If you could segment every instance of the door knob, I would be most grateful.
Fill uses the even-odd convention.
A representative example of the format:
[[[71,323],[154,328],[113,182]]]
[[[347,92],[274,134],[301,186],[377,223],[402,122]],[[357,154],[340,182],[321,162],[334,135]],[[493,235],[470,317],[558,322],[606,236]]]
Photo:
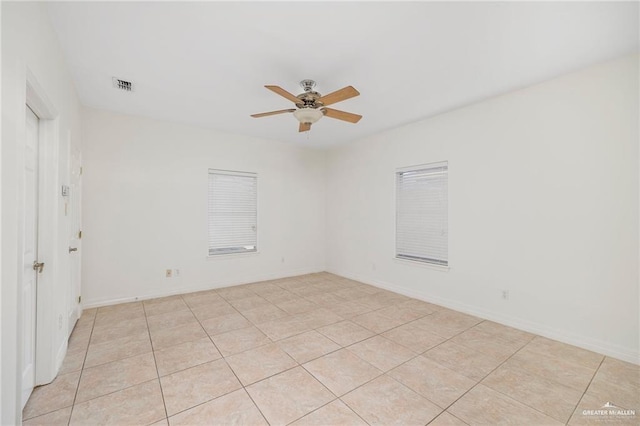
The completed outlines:
[[[69,247],[69,253],[74,252],[78,250],[76,247]]]
[[[39,272],[37,273],[42,273],[44,265],[45,265],[44,262],[40,262],[34,261],[33,264],[33,269],[37,271]]]

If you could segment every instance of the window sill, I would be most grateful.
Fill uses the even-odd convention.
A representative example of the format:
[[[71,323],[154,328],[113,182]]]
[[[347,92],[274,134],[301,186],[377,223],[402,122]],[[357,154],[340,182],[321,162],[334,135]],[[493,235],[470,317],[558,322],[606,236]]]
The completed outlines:
[[[405,259],[394,257],[393,259],[397,262],[403,264],[415,266],[438,271],[443,272],[447,272],[450,270],[450,266],[446,266],[429,263]]]
[[[237,258],[250,257],[259,255],[260,254],[259,250],[254,252],[234,253],[223,254],[211,255],[207,255],[206,258],[208,260],[216,260],[218,259],[223,260],[227,260]]]

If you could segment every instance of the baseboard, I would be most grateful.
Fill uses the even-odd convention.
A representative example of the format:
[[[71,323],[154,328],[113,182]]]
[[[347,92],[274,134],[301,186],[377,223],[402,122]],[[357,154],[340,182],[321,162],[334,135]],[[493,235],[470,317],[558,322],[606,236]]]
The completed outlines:
[[[170,291],[143,294],[138,296],[132,296],[99,300],[89,300],[82,303],[81,310],[89,309],[113,305],[122,303],[126,303],[151,299],[195,292],[222,288],[239,285],[263,281],[286,278],[313,273],[322,272],[324,268],[300,268],[281,273],[266,274],[243,278],[238,280],[230,280],[221,282],[214,284],[202,284],[191,286],[186,286],[173,289]]]
[[[533,322],[472,306],[455,301],[409,290],[395,285],[378,280],[374,280],[345,271],[328,268],[328,272],[380,288],[392,291],[410,297],[421,300],[502,324],[508,326],[582,348],[631,363],[640,364],[640,353],[618,345],[614,345],[597,339],[592,339],[555,329]]]

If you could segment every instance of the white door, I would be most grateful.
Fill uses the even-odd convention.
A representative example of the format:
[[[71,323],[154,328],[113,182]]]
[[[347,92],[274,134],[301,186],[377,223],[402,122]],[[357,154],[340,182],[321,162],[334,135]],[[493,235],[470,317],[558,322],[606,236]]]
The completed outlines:
[[[35,379],[36,305],[37,277],[42,265],[38,264],[37,250],[38,230],[38,147],[39,137],[38,133],[39,123],[38,117],[27,106],[26,111],[26,135],[24,147],[25,158],[23,175],[24,187],[24,193],[22,238],[23,240],[21,298],[22,302],[23,346],[21,365],[22,365],[22,406],[24,407],[34,387]]]
[[[75,149],[70,154],[69,163],[71,168],[70,179],[70,186],[68,198],[68,211],[70,215],[69,259],[71,291],[68,334],[70,335],[80,314],[81,264],[81,178],[82,171],[81,166],[81,155],[79,150]]]

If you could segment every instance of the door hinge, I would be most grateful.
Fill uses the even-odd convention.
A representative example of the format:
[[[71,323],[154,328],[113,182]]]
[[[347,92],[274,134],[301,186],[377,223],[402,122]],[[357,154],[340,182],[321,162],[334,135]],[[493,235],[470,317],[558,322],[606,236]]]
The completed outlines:
[[[81,303],[81,296],[78,296],[78,303]]]
[[[81,229],[78,233],[78,239],[81,239],[82,237],[82,233]]]
[[[80,167],[80,171],[79,174],[82,175],[83,173],[83,167]]]

